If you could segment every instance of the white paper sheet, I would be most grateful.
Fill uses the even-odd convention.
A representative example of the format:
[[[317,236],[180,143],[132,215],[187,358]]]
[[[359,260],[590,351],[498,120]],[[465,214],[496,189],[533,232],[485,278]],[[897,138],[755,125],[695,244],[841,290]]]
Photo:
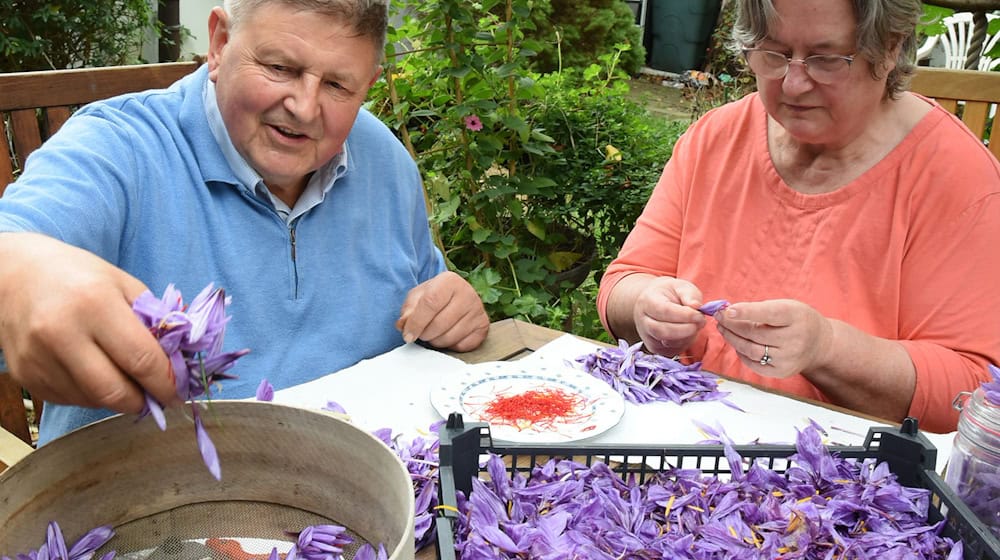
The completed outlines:
[[[718,401],[688,403],[683,405],[659,402],[640,404],[626,403],[626,411],[618,425],[597,437],[581,441],[599,444],[648,444],[657,446],[695,443],[708,439],[693,421],[722,428],[738,445],[751,442],[792,444],[796,437],[796,430],[806,427],[811,419],[828,430],[828,444],[862,445],[869,428],[879,423],[797,400],[762,391],[745,384],[723,380],[719,389],[730,393],[728,400],[744,410],[738,411]],[[330,400],[339,403],[358,426],[368,430],[387,428],[406,436],[427,435],[429,426],[441,418],[430,404],[429,389],[453,376],[457,381],[468,364],[448,355],[413,344],[409,344],[308,383],[276,392],[274,402],[320,409]],[[522,359],[522,363],[561,363],[596,350],[596,344],[565,334]],[[925,434],[938,450],[937,466],[940,473],[948,459],[955,434]]]
[[[441,419],[431,405],[429,397],[430,388],[449,375],[459,375],[467,365],[462,361],[437,351],[427,349],[415,344],[409,344],[307,383],[275,392],[274,402],[322,410],[328,401],[334,401],[342,406],[355,424],[369,431],[390,427],[393,432],[410,436],[427,435],[429,426],[434,422]]]
[[[590,440],[597,443],[674,444],[696,443],[708,438],[699,429],[694,420],[710,426],[720,425],[734,442],[740,444],[752,442],[790,444],[795,442],[796,430],[805,428],[811,419],[827,430],[826,444],[862,445],[869,428],[883,424],[768,392],[737,382],[722,380],[718,390],[731,393],[726,399],[746,411],[740,412],[718,401],[693,402],[682,405],[660,402],[640,404],[628,403],[622,420],[616,427]],[[598,346],[570,335],[563,335],[522,360],[557,361],[572,360],[595,350]],[[941,473],[950,455],[954,434],[935,434],[923,433],[938,450],[937,469]]]

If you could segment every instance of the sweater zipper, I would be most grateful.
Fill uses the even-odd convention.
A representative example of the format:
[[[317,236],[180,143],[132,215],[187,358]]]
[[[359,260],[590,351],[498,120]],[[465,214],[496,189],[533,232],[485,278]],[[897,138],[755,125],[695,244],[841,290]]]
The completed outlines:
[[[298,299],[298,276],[296,254],[296,221],[292,222],[289,226],[290,249],[290,253],[293,277],[293,298]]]

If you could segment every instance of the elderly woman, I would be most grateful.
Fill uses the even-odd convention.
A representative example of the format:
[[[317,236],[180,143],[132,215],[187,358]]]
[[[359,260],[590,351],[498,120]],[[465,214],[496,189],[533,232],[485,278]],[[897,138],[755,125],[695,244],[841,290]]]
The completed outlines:
[[[918,0],[741,0],[734,34],[757,81],[757,92],[706,114],[680,139],[639,221],[602,280],[597,307],[611,335],[643,343],[652,352],[702,361],[705,370],[895,421],[914,415],[928,431],[953,431],[958,417],[951,400],[988,379],[987,364],[1000,362],[1000,255],[1000,165],[954,116],[924,97],[904,91],[913,69],[914,27],[922,9]],[[726,299],[733,303],[709,319],[697,310],[705,301]]]

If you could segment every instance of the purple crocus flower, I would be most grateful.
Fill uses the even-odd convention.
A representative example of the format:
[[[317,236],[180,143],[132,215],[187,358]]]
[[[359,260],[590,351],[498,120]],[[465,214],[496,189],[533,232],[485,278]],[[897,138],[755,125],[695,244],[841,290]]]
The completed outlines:
[[[371,544],[366,543],[360,547],[354,556],[354,560],[388,560],[388,555],[384,545],[385,544],[379,543],[377,551]]]
[[[986,400],[991,404],[995,406],[1000,406],[1000,368],[992,364],[988,364],[988,370],[991,374],[992,380],[981,385]]]
[[[109,525],[94,528],[85,534],[69,549],[68,556],[69,560],[90,560],[96,551],[107,543],[114,535],[114,529]],[[111,551],[102,556],[102,560],[109,560],[115,555],[114,551]]]
[[[50,521],[46,528],[45,542],[36,550],[32,550],[26,553],[20,553],[15,555],[16,560],[90,560],[96,551],[107,543],[114,535],[113,529],[109,526],[101,526],[87,532],[70,547],[67,547],[61,528],[56,521]],[[102,556],[101,560],[112,560],[116,554],[113,550]],[[9,556],[3,555],[2,560],[11,560]]]
[[[170,360],[178,396],[185,401],[191,400],[197,443],[205,464],[216,479],[222,479],[216,448],[209,437],[193,399],[209,393],[212,386],[224,379],[235,378],[227,372],[238,359],[250,351],[246,349],[226,353],[222,351],[226,323],[230,320],[225,314],[225,306],[230,302],[224,291],[208,284],[186,308],[181,293],[172,284],[167,286],[162,297],[157,299],[149,290],[140,295],[133,304],[134,313],[157,340]],[[151,414],[162,431],[166,429],[166,423],[161,404],[147,393],[145,408],[138,418]]]
[[[389,428],[372,431],[373,435],[388,445],[397,455],[406,467],[411,477],[415,498],[415,548],[419,550],[433,543],[435,536],[434,527],[435,511],[439,504],[438,489],[439,453],[440,443],[437,437],[426,438],[416,437],[408,441],[404,440],[399,436],[393,436]],[[431,433],[436,433],[438,427],[444,421],[439,421],[430,426]]]
[[[267,379],[262,379],[256,391],[256,399],[259,401],[269,402],[273,401],[274,395],[274,388]]]
[[[46,543],[49,560],[69,560],[69,554],[61,529],[56,521],[50,521],[47,528],[46,535]]]
[[[819,442],[820,435],[811,425],[799,433],[796,456],[784,474],[741,458],[729,443],[724,444],[730,476],[707,476],[694,469],[667,469],[638,484],[631,476],[624,479],[603,462],[588,466],[558,458],[536,466],[528,475],[522,469],[510,473],[499,456],[488,457],[485,480],[474,479],[470,496],[457,495],[456,548],[461,558],[560,558],[676,558],[680,559],[847,558],[929,558],[955,560],[961,557],[961,544],[940,536],[944,523],[928,524],[929,491],[900,486],[886,464],[876,465],[874,460],[845,460],[830,454]]]
[[[642,352],[642,342],[630,346],[625,340],[619,340],[619,347],[601,348],[592,353],[577,357],[575,361],[585,371],[609,384],[629,401],[638,404],[654,401],[672,402],[679,404],[691,401],[719,400],[732,407],[741,410],[724,398],[729,394],[718,390],[718,377],[702,371],[700,362],[687,365],[667,357]]]
[[[306,560],[342,560],[344,547],[352,543],[353,538],[346,534],[346,528],[336,525],[323,524],[308,526],[297,534],[291,534],[297,537],[296,544],[298,555]]]
[[[719,299],[717,300],[709,301],[698,308],[698,311],[708,316],[713,316],[730,305],[729,301],[725,299]]]

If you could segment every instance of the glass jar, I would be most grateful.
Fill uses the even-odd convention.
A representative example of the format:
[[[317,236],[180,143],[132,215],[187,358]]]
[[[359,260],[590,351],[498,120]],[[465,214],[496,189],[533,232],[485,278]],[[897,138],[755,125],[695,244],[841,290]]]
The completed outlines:
[[[952,451],[945,475],[945,480],[949,485],[991,531],[1000,539],[1000,408],[986,400],[984,391],[980,388],[971,394],[967,392],[960,393],[952,405],[961,412]]]

